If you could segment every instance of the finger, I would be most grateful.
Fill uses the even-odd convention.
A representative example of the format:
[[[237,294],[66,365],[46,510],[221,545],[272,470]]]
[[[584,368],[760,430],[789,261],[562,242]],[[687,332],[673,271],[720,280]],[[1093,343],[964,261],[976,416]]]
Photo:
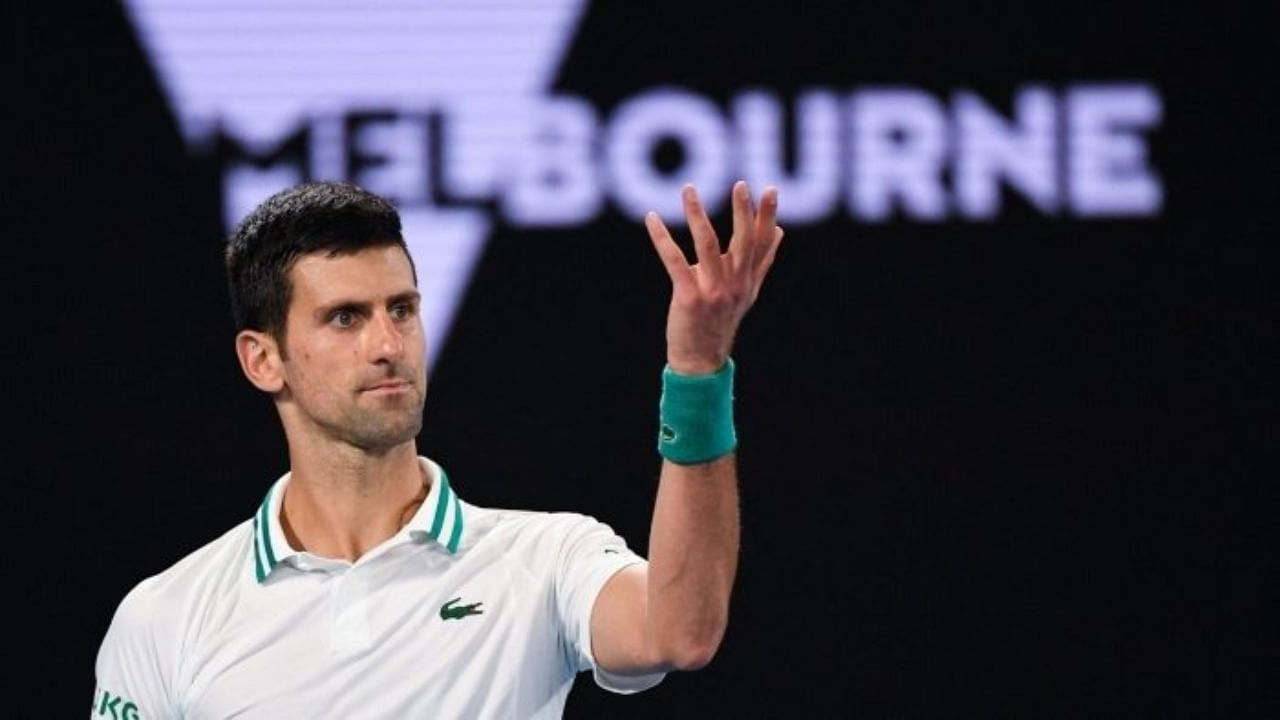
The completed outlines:
[[[723,275],[719,244],[714,230],[696,191],[692,185],[686,185],[682,191],[686,220],[694,239],[694,244],[699,266],[708,278],[717,279]]]
[[[754,276],[756,280],[757,289],[769,271],[774,261],[778,249],[785,234],[783,228],[775,226],[772,242],[769,245],[765,251],[758,265]]]
[[[648,212],[644,218],[645,224],[656,251],[674,284],[691,281],[691,271],[684,254],[672,237],[663,222],[655,212]]]
[[[750,193],[746,182],[740,180],[734,184],[731,193],[731,200],[733,215],[733,231],[728,252],[732,259],[734,269],[751,268],[753,264],[756,240],[751,236],[754,231],[754,212],[751,206]]]
[[[780,238],[775,238],[776,222],[778,203],[778,192],[776,187],[769,186],[764,191],[761,197],[759,213],[754,219],[755,223],[753,237],[755,244],[752,260],[758,262]]]

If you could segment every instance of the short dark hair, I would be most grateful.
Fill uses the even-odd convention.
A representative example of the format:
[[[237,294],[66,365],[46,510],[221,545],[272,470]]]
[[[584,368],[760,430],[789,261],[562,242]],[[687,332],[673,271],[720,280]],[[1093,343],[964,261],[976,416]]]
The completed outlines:
[[[248,329],[266,332],[283,341],[286,317],[292,294],[289,272],[302,256],[324,251],[328,257],[354,253],[367,248],[395,245],[404,250],[413,269],[413,262],[402,236],[400,214],[387,200],[349,183],[324,181],[305,183],[276,193],[264,201],[245,217],[231,236],[225,254],[225,262],[236,331]]]

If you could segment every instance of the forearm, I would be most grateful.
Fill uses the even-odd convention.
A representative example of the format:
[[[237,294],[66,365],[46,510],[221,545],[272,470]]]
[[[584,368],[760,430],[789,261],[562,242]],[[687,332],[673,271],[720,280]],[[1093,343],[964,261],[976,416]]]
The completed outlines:
[[[740,536],[736,463],[733,454],[708,463],[687,466],[664,460],[650,533],[647,596],[647,632],[653,652],[669,665],[687,670],[705,665],[716,651],[726,628],[730,595],[736,571]]]

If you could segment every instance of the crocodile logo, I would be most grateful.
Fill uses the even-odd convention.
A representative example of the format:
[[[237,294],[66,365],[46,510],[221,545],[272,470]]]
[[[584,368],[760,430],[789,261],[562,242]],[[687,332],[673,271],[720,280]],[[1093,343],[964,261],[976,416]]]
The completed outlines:
[[[477,609],[483,603],[479,602],[463,605],[455,605],[462,599],[458,597],[445,603],[440,609],[440,616],[442,620],[459,619],[472,615],[476,615],[483,614],[483,610]]]

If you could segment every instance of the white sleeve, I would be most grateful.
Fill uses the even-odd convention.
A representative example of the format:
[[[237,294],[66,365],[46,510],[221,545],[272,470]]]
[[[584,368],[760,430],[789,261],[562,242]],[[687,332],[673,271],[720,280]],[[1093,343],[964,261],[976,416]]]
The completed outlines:
[[[91,715],[94,719],[134,720],[178,717],[173,700],[171,682],[174,669],[167,647],[174,637],[173,629],[158,628],[168,614],[159,604],[150,579],[135,587],[120,604],[99,650],[96,663],[96,684]]]
[[[591,631],[591,618],[595,602],[605,583],[617,572],[628,566],[646,561],[628,548],[624,540],[607,525],[587,516],[571,516],[573,520],[561,549],[556,577],[557,608],[566,640],[579,672],[592,668],[595,681],[603,689],[626,694],[638,692],[655,686],[665,677],[665,673],[641,675],[619,675],[610,673],[597,666],[592,652]]]

